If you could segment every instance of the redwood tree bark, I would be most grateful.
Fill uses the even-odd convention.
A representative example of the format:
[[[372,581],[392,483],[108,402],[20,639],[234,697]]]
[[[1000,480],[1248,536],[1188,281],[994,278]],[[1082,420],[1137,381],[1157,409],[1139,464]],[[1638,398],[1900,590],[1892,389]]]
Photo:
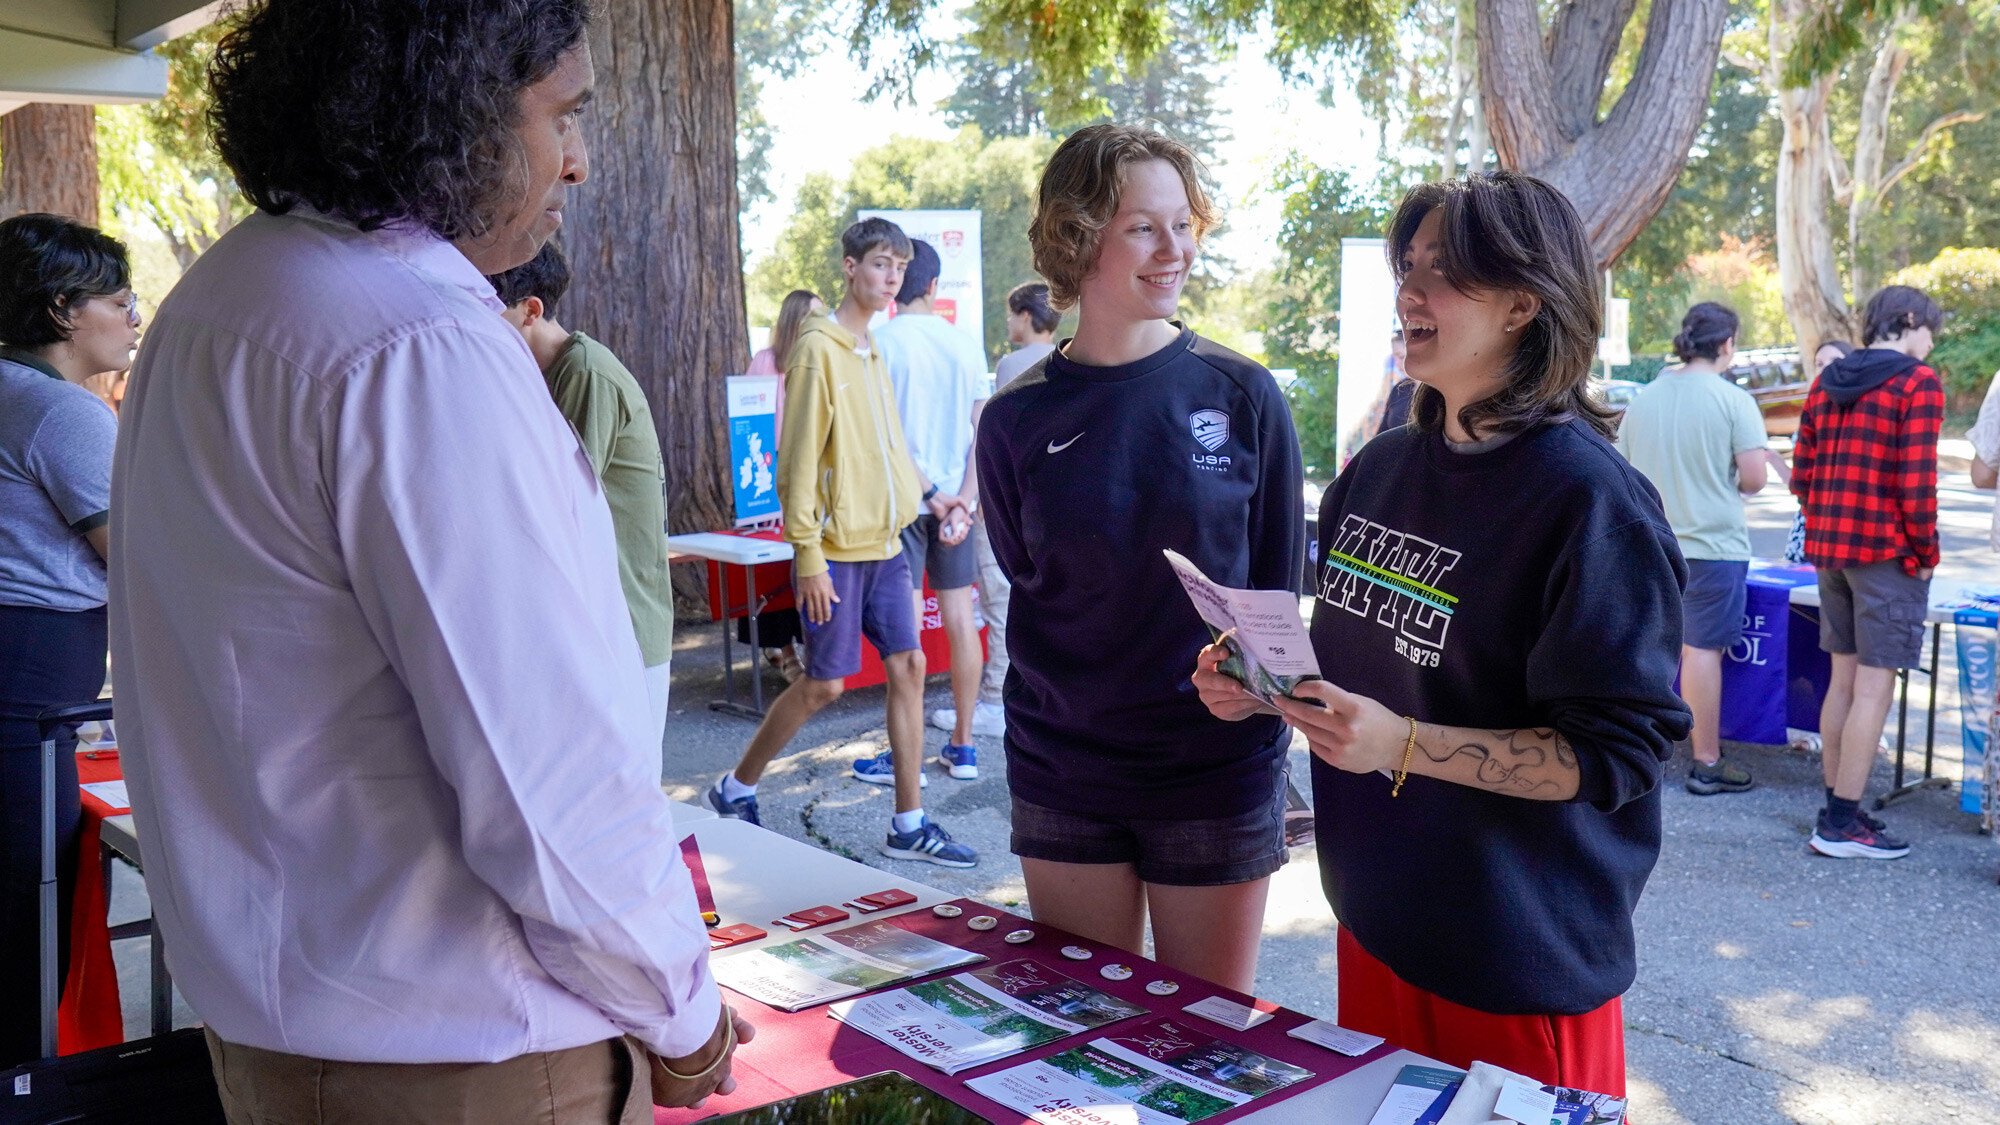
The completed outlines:
[[[733,5],[730,0],[599,0],[591,38],[597,94],[585,116],[591,155],[590,180],[569,197],[562,240],[575,278],[558,311],[565,326],[586,331],[615,351],[648,395],[666,464],[669,529],[676,533],[726,527],[733,519],[723,377],[747,366],[747,339],[738,219]],[[677,588],[684,602],[701,596],[701,571],[676,567]]]
[[[0,117],[0,218],[26,212],[46,212],[63,215],[96,227],[99,220],[99,184],[93,107],[86,105],[31,103]]]
[[[1557,10],[1553,27],[1545,31],[1536,0],[1479,0],[1477,26],[1481,91],[1495,151],[1503,168],[1538,175],[1563,191],[1577,208],[1600,266],[1607,266],[1632,242],[1667,199],[1705,115],[1728,8],[1728,0],[1653,0],[1635,73],[1610,111],[1600,119],[1597,110],[1619,37],[1634,8],[1633,0],[1569,0]]]

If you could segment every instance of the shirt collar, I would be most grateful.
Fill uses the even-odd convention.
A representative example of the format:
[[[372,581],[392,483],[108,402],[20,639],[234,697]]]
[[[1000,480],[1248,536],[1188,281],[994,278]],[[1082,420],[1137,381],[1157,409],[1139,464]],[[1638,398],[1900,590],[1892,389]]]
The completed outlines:
[[[495,312],[504,312],[505,307],[491,284],[456,246],[422,225],[408,221],[397,221],[374,230],[360,233],[417,270],[461,288]],[[294,205],[290,213],[306,220],[358,230],[356,225],[344,219],[327,215],[301,203]]]
[[[28,367],[57,380],[63,380],[64,376],[53,366],[36,354],[25,349],[9,346],[0,346],[0,359]]]

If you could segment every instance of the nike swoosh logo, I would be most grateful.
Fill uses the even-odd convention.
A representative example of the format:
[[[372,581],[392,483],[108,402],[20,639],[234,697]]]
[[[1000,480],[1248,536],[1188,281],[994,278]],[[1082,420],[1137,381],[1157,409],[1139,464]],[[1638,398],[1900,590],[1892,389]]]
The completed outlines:
[[[1066,441],[1059,444],[1051,441],[1047,447],[1047,452],[1050,454],[1058,453],[1072,445],[1083,436],[1083,431]]]

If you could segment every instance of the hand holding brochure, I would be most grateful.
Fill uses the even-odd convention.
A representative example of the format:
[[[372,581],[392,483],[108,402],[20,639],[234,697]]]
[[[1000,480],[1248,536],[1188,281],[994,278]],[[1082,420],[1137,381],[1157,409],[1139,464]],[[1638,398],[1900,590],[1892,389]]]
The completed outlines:
[[[1169,550],[1163,551],[1198,612],[1219,643],[1229,648],[1233,655],[1222,663],[1221,670],[1240,681],[1250,692],[1267,701],[1276,696],[1289,695],[1301,681],[1320,676],[1312,645],[1299,611],[1299,598],[1294,592],[1233,589],[1216,584],[1184,556]]]
[[[783,1011],[794,1011],[985,960],[985,956],[912,933],[887,920],[875,920],[769,947],[718,957],[711,962],[716,982]]]
[[[829,1015],[886,1043],[910,1057],[951,1074],[1075,1034],[1146,1013],[1145,1009],[1097,990],[1031,960],[1016,960],[833,1005]]]
[[[1206,1119],[1313,1077],[1312,1072],[1211,1037],[1177,1016],[1147,1021],[1037,1061],[971,1079],[966,1084],[969,1089],[1047,1125],[1089,1125],[1111,1119],[1136,1125],[1169,1125]]]

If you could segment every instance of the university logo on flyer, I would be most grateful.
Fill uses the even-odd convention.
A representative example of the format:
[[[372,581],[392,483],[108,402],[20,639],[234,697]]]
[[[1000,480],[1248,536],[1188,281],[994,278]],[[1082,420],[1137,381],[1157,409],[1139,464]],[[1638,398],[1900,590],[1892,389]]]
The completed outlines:
[[[1442,581],[1459,563],[1462,553],[1350,513],[1329,537],[1318,597],[1323,603],[1371,620],[1392,631],[1397,654],[1424,668],[1438,666],[1458,599],[1441,588]]]

